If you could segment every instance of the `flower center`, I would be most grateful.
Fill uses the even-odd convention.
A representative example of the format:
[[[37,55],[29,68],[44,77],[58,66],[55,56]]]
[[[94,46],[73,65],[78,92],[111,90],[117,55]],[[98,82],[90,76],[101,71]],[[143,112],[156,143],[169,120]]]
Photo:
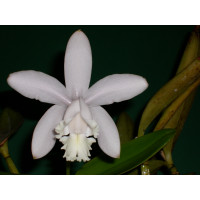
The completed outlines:
[[[56,137],[63,145],[61,149],[65,150],[64,156],[62,157],[66,158],[66,161],[76,161],[76,160],[80,162],[83,160],[84,162],[90,160],[89,156],[90,156],[91,145],[96,142],[96,140],[98,133],[98,128],[97,124],[94,120],[90,120],[87,124],[83,118],[82,118],[80,113],[77,113],[72,119],[72,120],[67,123],[64,120],[59,123],[55,129],[56,134],[57,133]]]

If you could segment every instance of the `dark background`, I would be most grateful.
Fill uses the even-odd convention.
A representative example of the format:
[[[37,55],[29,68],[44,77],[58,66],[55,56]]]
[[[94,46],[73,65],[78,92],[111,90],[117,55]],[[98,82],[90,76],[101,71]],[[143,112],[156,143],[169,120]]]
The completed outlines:
[[[118,73],[128,73],[137,74],[145,77],[149,84],[149,88],[142,94],[131,100],[105,107],[115,120],[122,111],[126,111],[136,123],[136,127],[146,104],[158,89],[164,85],[175,73],[188,38],[190,33],[194,28],[194,26],[0,26],[0,67],[1,71],[0,84],[0,109],[9,106],[23,114],[25,119],[24,123],[17,133],[10,138],[9,143],[10,153],[20,171],[25,174],[65,174],[65,161],[62,157],[63,152],[59,151],[60,145],[56,144],[55,148],[44,158],[37,160],[33,160],[31,154],[31,139],[34,128],[37,122],[50,105],[25,98],[10,88],[6,81],[9,74],[16,71],[25,70],[36,70],[44,72],[53,76],[64,82],[63,65],[65,48],[68,40],[72,33],[81,28],[88,37],[91,44],[93,56],[93,67],[91,80],[91,84],[108,75]],[[198,128],[200,108],[199,104],[200,94],[198,90],[193,106],[183,130],[174,148],[173,157],[176,166],[181,174],[192,172],[200,175],[200,133]],[[0,169],[4,170],[4,162],[1,158],[0,163]]]

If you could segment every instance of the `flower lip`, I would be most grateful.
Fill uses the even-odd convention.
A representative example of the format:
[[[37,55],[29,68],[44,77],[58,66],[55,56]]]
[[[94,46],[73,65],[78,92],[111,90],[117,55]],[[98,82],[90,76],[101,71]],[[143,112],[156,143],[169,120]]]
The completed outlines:
[[[88,161],[89,159],[90,154],[91,146],[94,142],[96,142],[95,138],[97,138],[98,132],[97,124],[91,117],[90,119],[91,115],[92,114],[88,115],[89,109],[86,104],[85,106],[83,100],[76,100],[70,105],[66,111],[64,118],[64,120],[59,123],[55,130],[57,134],[55,137],[61,142],[63,143],[63,145],[61,149],[65,150],[64,156],[62,157],[65,157],[67,161],[76,161],[74,160],[81,161]],[[89,116],[85,122],[84,118],[82,116],[88,117]],[[83,104],[82,108],[82,110],[80,104],[82,103]],[[89,123],[86,122],[88,121]]]
[[[97,141],[95,139],[90,137],[90,138],[85,137],[85,135],[83,134],[70,134],[70,136],[61,138],[60,141],[64,144],[62,148],[61,149],[65,150],[65,153],[63,157],[66,158],[66,161],[72,161],[72,162],[76,160],[80,162],[83,161],[85,162],[90,160],[89,156],[91,156],[90,154],[90,150],[92,150],[91,145]]]

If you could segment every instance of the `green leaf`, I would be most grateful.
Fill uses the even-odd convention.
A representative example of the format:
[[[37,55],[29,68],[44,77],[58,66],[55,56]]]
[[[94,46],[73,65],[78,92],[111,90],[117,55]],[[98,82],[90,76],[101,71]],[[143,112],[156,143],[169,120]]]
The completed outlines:
[[[183,105],[185,101],[195,90],[200,84],[200,77],[199,79],[189,86],[187,90],[184,92],[172,102],[170,106],[167,107],[160,119],[155,128],[155,130],[158,130],[163,129],[176,113],[177,110]],[[172,128],[177,128],[175,127],[169,127]]]
[[[194,83],[189,86],[185,92],[184,92],[171,103],[164,112],[154,130],[156,130],[168,128],[176,129],[176,133],[174,138],[163,148],[164,155],[164,159],[169,163],[167,164],[173,164],[172,155],[172,149],[182,129],[185,122],[193,101],[197,88],[200,83],[200,79],[197,79]],[[180,63],[177,71],[176,74],[180,73],[183,70],[199,55],[199,30],[197,29],[191,33],[188,43],[186,47]]]
[[[8,138],[9,137],[20,127],[23,121],[23,118],[20,113],[16,112],[9,108],[5,108],[1,114],[0,117],[0,145],[2,145]]]
[[[143,113],[140,123],[139,127],[138,136],[142,136],[147,128],[154,119],[171,103],[179,96],[192,84],[199,78],[200,78],[200,60],[196,59],[182,71],[178,74],[160,89],[152,98],[147,105]]]
[[[129,115],[124,112],[122,112],[119,117],[116,124],[117,126],[120,138],[121,145],[122,144],[123,144],[133,139],[133,137],[134,125],[132,120],[129,116]]]
[[[79,175],[83,174],[86,175],[100,175],[100,174],[104,175],[108,175],[121,174],[126,172],[134,168],[148,160],[150,158],[163,148],[163,147],[174,135],[175,130],[171,129],[164,129],[166,130],[162,130],[151,133],[133,140],[123,145],[122,144],[120,158],[116,159],[113,159],[109,157],[102,156],[96,157],[89,162],[84,165],[77,173]]]
[[[195,31],[192,32],[189,39],[183,55],[177,71],[176,76],[161,88],[152,98],[149,102],[144,111],[142,117],[139,128],[138,136],[143,136],[144,132],[149,125],[158,115],[160,113],[183,92],[193,83],[199,78],[199,72],[200,74],[199,66],[198,62],[195,61],[199,60],[198,56],[200,56],[199,31],[199,27],[197,27]],[[174,117],[175,120],[179,117],[177,113],[177,117]]]
[[[176,142],[180,133],[182,130],[186,120],[191,109],[194,99],[194,98],[196,94],[197,88],[186,100],[182,108],[181,109],[180,107],[181,111],[178,123],[176,127],[176,133],[174,138],[174,142]]]
[[[176,129],[176,132],[174,138],[170,140],[167,144],[163,149],[164,154],[163,158],[169,163],[167,164],[173,164],[172,153],[173,148],[183,128],[184,124],[186,120],[192,105],[196,92],[196,90],[195,89],[187,98],[184,102],[177,110],[175,113],[164,127],[165,128],[171,128]]]

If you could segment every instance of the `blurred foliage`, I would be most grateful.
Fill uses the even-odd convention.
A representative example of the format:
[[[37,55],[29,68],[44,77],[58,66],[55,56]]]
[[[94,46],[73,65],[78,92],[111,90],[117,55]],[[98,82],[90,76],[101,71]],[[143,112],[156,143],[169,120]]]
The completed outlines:
[[[172,150],[175,143],[182,129],[187,117],[193,102],[197,87],[200,85],[200,60],[198,56],[200,56],[200,49],[199,30],[198,26],[191,34],[178,68],[176,75],[157,92],[152,98],[147,105],[143,113],[140,123],[139,127],[138,136],[142,136],[147,128],[156,117],[161,113],[162,114],[157,124],[154,129],[154,131],[169,128],[176,129],[175,135],[163,149],[163,152],[161,152],[162,157],[167,161],[167,165],[172,175],[173,174],[179,174],[174,165],[172,157]]]
[[[4,142],[14,133],[15,133],[22,124],[23,122],[23,118],[21,114],[15,111],[10,108],[5,108],[2,112],[0,116],[0,146],[3,145]]]
[[[23,118],[21,114],[15,111],[10,108],[5,108],[2,112],[0,116],[0,153],[4,158],[11,173],[14,174],[19,174],[18,170],[15,165],[9,154],[8,146],[8,142],[7,141],[10,136],[15,133],[22,124],[23,122]]]

